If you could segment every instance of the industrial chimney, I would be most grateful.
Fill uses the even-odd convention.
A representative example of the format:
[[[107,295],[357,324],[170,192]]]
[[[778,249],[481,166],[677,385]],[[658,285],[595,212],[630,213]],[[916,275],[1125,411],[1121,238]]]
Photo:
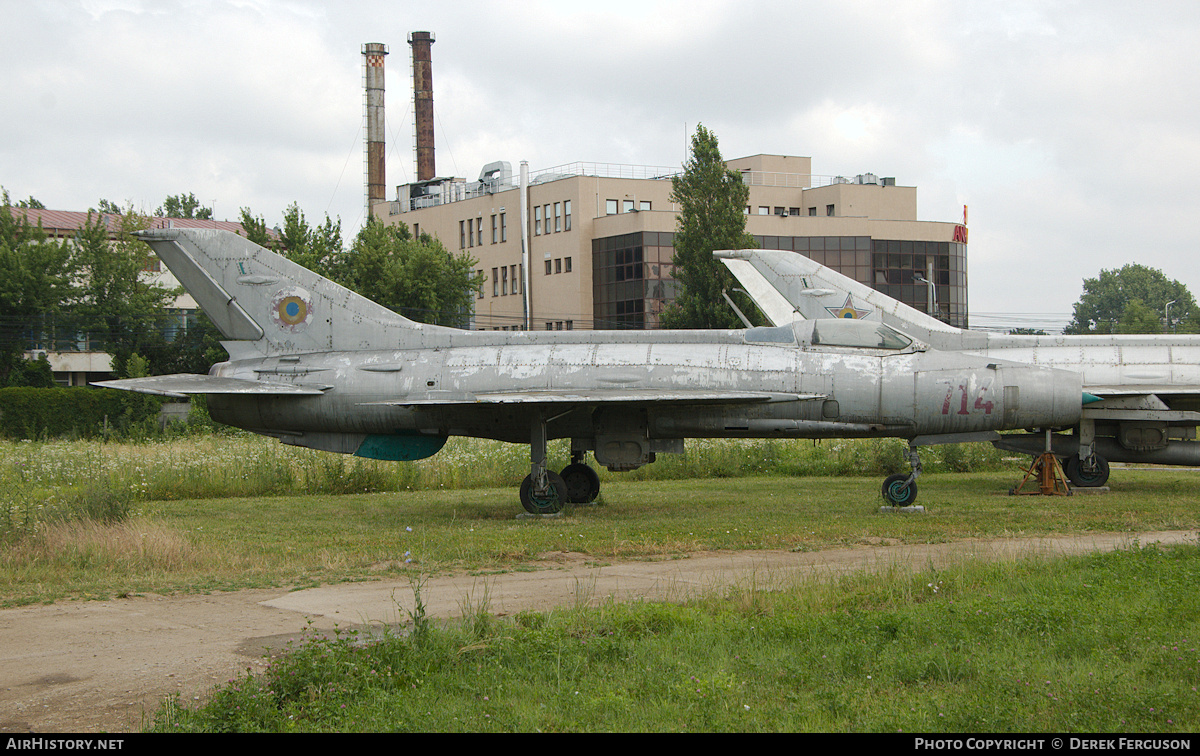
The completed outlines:
[[[364,62],[365,115],[367,127],[365,158],[367,217],[369,217],[373,203],[385,201],[386,170],[384,97],[385,93],[385,72],[384,59],[388,52],[387,45],[379,43],[367,43],[362,46]]]
[[[435,177],[433,96],[432,79],[431,46],[436,41],[432,32],[409,32],[408,41],[412,49],[413,90],[414,94],[414,127],[417,174],[418,181],[426,181]]]

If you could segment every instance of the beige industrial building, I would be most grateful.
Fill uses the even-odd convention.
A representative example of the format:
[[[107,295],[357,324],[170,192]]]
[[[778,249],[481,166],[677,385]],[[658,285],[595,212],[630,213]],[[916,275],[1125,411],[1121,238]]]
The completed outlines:
[[[449,250],[477,258],[476,273],[486,278],[471,324],[475,329],[638,329],[658,327],[660,315],[675,295],[672,260],[678,206],[670,201],[671,178],[680,168],[575,163],[527,174],[524,180],[504,161],[485,166],[476,182],[458,178],[433,178],[398,187],[395,201],[372,202],[372,213],[386,223],[407,223],[414,232],[438,237]],[[917,220],[917,190],[871,174],[849,177],[812,175],[810,157],[757,155],[726,161],[750,187],[746,229],[763,248],[794,250],[956,326],[967,327],[966,228],[959,223]],[[856,317],[853,301],[836,315]]]

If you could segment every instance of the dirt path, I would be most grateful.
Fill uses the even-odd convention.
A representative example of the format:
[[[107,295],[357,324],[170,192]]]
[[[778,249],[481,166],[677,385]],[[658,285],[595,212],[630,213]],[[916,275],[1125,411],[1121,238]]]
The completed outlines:
[[[187,701],[197,700],[216,684],[265,665],[264,652],[284,648],[305,630],[402,622],[414,605],[412,586],[405,582],[373,582],[327,586],[293,592],[276,589],[193,596],[143,596],[100,602],[63,602],[53,605],[0,610],[0,732],[125,732],[138,730],[163,697],[177,692]],[[584,567],[582,554],[545,554],[541,570],[477,577],[463,575],[430,579],[421,591],[430,617],[458,617],[465,601],[501,615],[614,598],[681,599],[688,595],[742,582],[764,588],[803,575],[832,575],[853,570],[902,565],[915,569],[976,559],[1000,559],[1114,549],[1132,544],[1196,542],[1195,530],[1131,534],[1093,534],[1052,538],[975,540],[944,544],[909,546],[881,543],[817,552],[707,552],[680,559],[618,563],[601,567]]]

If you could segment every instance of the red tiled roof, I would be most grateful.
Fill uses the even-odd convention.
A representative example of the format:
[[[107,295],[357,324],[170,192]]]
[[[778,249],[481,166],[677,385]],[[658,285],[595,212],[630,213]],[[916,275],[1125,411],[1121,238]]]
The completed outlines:
[[[27,222],[34,224],[40,223],[45,231],[52,236],[58,236],[68,232],[72,234],[88,222],[89,213],[85,212],[9,207],[8,209],[17,219],[23,215]],[[190,219],[150,217],[151,228],[190,228],[226,230],[245,235],[242,225],[238,222]],[[108,213],[99,213],[101,217],[110,231],[115,232],[119,226],[119,216]]]

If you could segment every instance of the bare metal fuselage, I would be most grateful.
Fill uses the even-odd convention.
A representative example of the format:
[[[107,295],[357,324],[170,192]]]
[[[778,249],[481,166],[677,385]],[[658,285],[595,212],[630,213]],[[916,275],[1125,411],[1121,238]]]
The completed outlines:
[[[647,452],[682,450],[655,447],[655,441],[700,437],[903,437],[1001,430],[1045,422],[1070,424],[1078,418],[1080,389],[1077,377],[1048,370],[937,351],[864,349],[790,344],[747,343],[743,331],[619,334],[623,343],[595,343],[593,334],[528,334],[526,344],[505,343],[412,350],[314,353],[221,363],[212,375],[331,388],[316,396],[209,395],[209,409],[217,421],[281,437],[290,443],[342,451],[357,450],[366,436],[395,434],[458,435],[526,443],[534,415],[548,416],[547,437],[586,439],[605,464],[604,438],[644,445]],[[766,400],[737,401],[720,398],[741,392],[771,394]],[[527,399],[550,392],[561,398],[553,407]],[[711,400],[696,399],[696,390],[713,392]],[[609,392],[613,401],[597,400],[597,392]],[[509,400],[493,393],[503,386]]]

